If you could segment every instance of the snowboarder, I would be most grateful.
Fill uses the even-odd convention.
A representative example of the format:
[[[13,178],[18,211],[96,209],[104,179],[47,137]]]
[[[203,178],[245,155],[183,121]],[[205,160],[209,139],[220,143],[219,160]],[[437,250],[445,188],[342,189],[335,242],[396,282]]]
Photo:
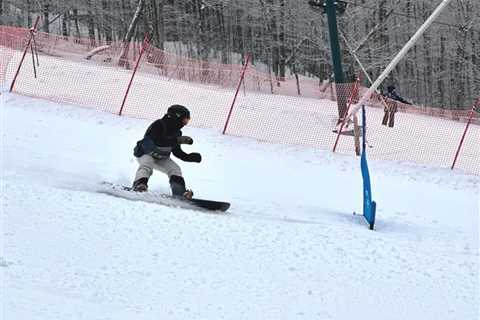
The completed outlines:
[[[388,107],[387,105],[384,109],[384,113],[385,111],[384,117],[381,124],[387,126],[387,122],[389,127],[393,127],[394,126],[394,122],[395,114],[396,113],[398,108],[397,106],[397,102],[396,101],[406,104],[410,105],[412,104],[401,97],[397,94],[394,86],[392,85],[391,85],[387,87],[387,94],[384,95],[391,100],[387,102]]]
[[[190,119],[190,112],[186,107],[179,105],[173,105],[168,108],[167,112],[162,118],[155,121],[149,126],[142,140],[138,141],[134,149],[134,155],[137,159],[139,165],[132,188],[136,192],[146,192],[148,188],[148,181],[155,169],[164,173],[169,177],[169,181],[173,196],[178,197],[183,197],[187,199],[192,199],[193,195],[192,191],[186,189],[185,182],[179,165],[169,157],[172,154],[183,161],[200,163],[202,159],[200,153],[193,153],[187,154],[181,148],[181,144],[193,144],[193,139],[188,136],[183,136],[180,129],[189,123]]]

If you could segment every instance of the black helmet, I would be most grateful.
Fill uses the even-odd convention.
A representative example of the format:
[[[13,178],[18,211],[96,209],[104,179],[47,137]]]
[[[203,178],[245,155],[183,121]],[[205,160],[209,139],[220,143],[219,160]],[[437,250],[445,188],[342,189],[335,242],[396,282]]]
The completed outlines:
[[[168,108],[167,113],[168,114],[178,119],[190,118],[190,114],[189,110],[185,107],[181,105],[173,105]]]

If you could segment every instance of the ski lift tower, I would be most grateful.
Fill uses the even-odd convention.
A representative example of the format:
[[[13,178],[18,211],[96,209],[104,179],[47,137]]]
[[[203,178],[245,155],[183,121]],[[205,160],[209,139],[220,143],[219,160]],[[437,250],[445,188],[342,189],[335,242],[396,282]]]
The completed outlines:
[[[341,59],[341,51],[339,41],[337,23],[336,14],[341,15],[345,13],[347,5],[346,1],[336,0],[308,0],[308,3],[314,11],[323,13],[327,15],[328,20],[329,34],[335,82],[337,84],[344,84],[344,77]],[[341,123],[346,112],[347,104],[347,94],[344,94],[344,89],[342,85],[336,85],[337,95],[337,101],[339,116],[339,123]]]

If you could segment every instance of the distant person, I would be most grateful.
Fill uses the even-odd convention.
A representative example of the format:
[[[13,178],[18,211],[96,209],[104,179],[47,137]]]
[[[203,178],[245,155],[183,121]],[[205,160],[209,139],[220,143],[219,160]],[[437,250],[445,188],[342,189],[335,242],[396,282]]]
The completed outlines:
[[[397,101],[402,103],[405,104],[411,105],[412,104],[398,95],[394,86],[392,85],[391,85],[387,87],[387,92],[385,95],[389,100],[387,101],[387,105],[384,109],[385,112],[384,117],[381,124],[387,126],[387,122],[389,127],[394,127],[394,124],[395,114],[398,110]]]

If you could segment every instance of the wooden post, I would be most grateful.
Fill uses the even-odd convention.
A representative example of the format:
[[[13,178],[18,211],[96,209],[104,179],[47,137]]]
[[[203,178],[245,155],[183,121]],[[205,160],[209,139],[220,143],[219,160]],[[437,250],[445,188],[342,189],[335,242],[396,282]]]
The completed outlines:
[[[248,53],[247,58],[244,67],[243,67],[240,79],[238,83],[237,89],[228,114],[224,128],[222,134],[225,134],[228,126],[233,109],[235,103],[240,89],[242,83],[244,79],[245,73],[249,63],[251,55],[249,54]]]
[[[37,17],[34,24],[30,30],[29,29],[29,34],[30,36],[26,45],[22,56],[18,66],[14,77],[11,84],[9,92],[12,92],[16,81],[24,61],[28,48],[31,46],[33,38],[33,33],[37,31],[36,30],[38,23],[40,19],[40,16],[37,16]]]
[[[473,118],[473,116],[476,110],[476,105],[479,104],[480,106],[480,98],[478,98],[476,102],[473,106],[470,112],[469,113],[469,117],[463,134],[456,152],[453,163],[452,162],[451,170],[453,170],[455,166],[462,147],[468,130],[470,125]]]
[[[354,130],[354,134],[355,152],[357,156],[359,156],[361,155],[360,144],[360,136],[361,132],[360,131],[360,127],[358,123],[358,119],[357,115],[354,115],[353,118]]]
[[[354,85],[347,107],[343,116],[343,120],[341,123],[340,127],[338,128],[337,137],[333,148],[333,152],[335,152],[339,141],[340,135],[346,123],[347,119],[347,115],[353,102],[353,100],[358,91],[359,91],[360,81],[359,77],[358,77]],[[337,89],[337,93],[338,95],[338,91]]]
[[[148,36],[146,35],[142,44],[142,46],[133,71],[123,99],[121,107],[118,115],[121,116],[125,103],[131,87],[133,80],[138,68],[140,61],[145,50],[146,46],[148,43]]]

